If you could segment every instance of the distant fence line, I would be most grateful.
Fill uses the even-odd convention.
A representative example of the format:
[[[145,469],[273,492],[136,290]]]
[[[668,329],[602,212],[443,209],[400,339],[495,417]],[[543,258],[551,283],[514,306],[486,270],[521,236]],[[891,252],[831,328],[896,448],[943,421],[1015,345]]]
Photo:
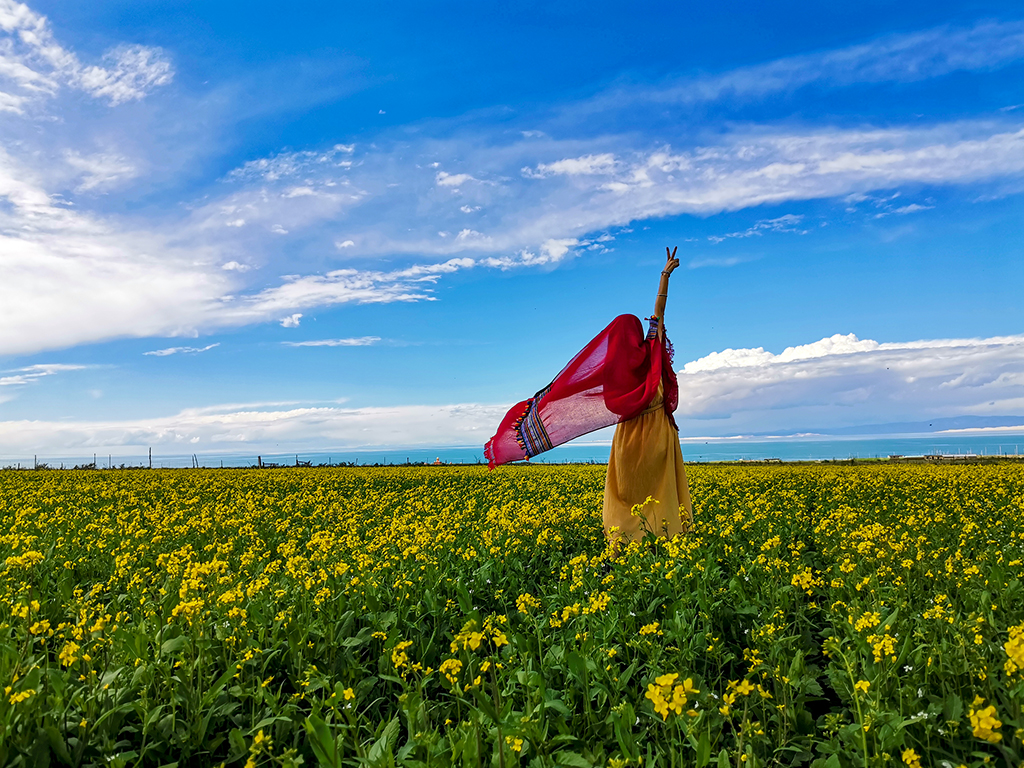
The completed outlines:
[[[132,470],[193,468],[252,469],[374,467],[487,466],[481,456],[468,460],[463,457],[436,458],[432,460],[426,458],[373,456],[369,458],[338,459],[324,454],[298,454],[239,454],[202,456],[197,454],[156,457],[151,455],[118,457],[95,455],[90,461],[81,457],[34,456],[30,459],[0,456],[0,471],[47,470]],[[691,454],[685,461],[690,464],[727,463],[747,464],[888,462],[893,463],[966,463],[999,460],[1024,460],[1017,445],[1006,446],[1000,445],[991,450],[966,453],[935,453],[915,455],[892,454],[888,455],[853,453],[848,456],[822,457],[806,456],[746,458]],[[605,456],[541,457],[516,464],[551,465],[605,465],[609,459]]]

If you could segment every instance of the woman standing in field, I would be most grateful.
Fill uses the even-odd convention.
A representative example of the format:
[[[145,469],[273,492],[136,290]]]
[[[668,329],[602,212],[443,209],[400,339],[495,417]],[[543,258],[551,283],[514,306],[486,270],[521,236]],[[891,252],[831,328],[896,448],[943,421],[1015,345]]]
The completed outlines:
[[[678,403],[678,389],[663,321],[670,275],[679,266],[674,250],[666,249],[667,261],[662,273],[654,309],[646,336],[638,317],[621,314],[580,352],[549,385],[511,409],[484,450],[491,468],[503,463],[530,458],[581,435],[614,424],[618,425],[613,439],[604,494],[603,517],[606,535],[613,540],[642,538],[645,529],[666,537],[684,531],[692,519],[690,496],[673,413]]]
[[[671,414],[677,405],[678,391],[674,372],[671,367],[671,348],[665,335],[664,317],[670,276],[679,265],[674,252],[666,248],[667,260],[663,270],[646,341],[660,346],[669,364],[667,368],[673,400],[670,410],[665,407],[665,374],[659,382],[654,397],[640,414],[617,424],[611,447],[604,492],[603,519],[606,535],[610,538],[621,536],[633,539],[643,538],[645,526],[656,534],[671,537],[687,528],[692,520],[692,505],[676,426]],[[637,514],[632,514],[635,505],[642,505]]]

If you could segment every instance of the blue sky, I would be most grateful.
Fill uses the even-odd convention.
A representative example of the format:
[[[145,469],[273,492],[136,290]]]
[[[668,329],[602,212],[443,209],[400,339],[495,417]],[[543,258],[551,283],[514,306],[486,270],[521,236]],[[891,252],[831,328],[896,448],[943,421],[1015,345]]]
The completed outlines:
[[[649,314],[666,245],[678,245],[683,267],[673,277],[667,317],[681,383],[680,426],[684,437],[815,431],[958,416],[1024,416],[1022,209],[1024,181],[1024,14],[1012,3],[680,4],[310,4],[285,11],[277,3],[0,2],[0,456],[43,454],[238,451],[481,444],[507,407],[545,385],[567,360],[618,313]]]

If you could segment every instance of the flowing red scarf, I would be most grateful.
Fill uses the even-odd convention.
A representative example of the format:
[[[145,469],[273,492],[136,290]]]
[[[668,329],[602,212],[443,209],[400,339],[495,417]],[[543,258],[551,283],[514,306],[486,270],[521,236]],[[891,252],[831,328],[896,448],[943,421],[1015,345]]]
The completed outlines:
[[[484,448],[490,468],[512,461],[527,459],[587,433],[634,418],[642,413],[655,397],[659,382],[664,384],[664,409],[675,428],[673,414],[678,402],[678,385],[672,366],[672,350],[667,338],[658,339],[658,319],[651,318],[649,330],[645,337],[640,319],[632,315],[620,315],[570,361],[552,382],[529,399],[519,403],[508,411],[495,434]]]

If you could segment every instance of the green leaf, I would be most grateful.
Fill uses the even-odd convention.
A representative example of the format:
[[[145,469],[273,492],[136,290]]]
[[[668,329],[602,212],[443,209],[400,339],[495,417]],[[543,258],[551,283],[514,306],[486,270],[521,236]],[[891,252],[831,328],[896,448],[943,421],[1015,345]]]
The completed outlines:
[[[399,734],[400,722],[396,715],[385,727],[381,735],[371,748],[368,754],[368,759],[371,764],[375,764],[381,761],[384,756],[393,756],[393,748]]]
[[[574,650],[568,654],[566,661],[571,672],[581,681],[585,680],[588,670],[586,660],[581,654]]]
[[[796,683],[801,679],[803,670],[803,651],[797,650],[789,667],[787,675],[791,682]]]
[[[565,717],[571,717],[571,712],[561,700],[557,699],[547,699],[544,703],[545,708],[553,710]]]
[[[255,734],[260,730],[269,726],[276,722],[292,722],[292,718],[284,716],[273,716],[271,717],[263,718],[250,729],[249,734]]]
[[[188,638],[184,636],[180,636],[164,641],[161,645],[160,653],[163,655],[169,655],[177,652],[183,648],[188,643]]]
[[[336,739],[332,733],[330,727],[319,717],[311,714],[304,722],[304,727],[319,765],[323,768],[340,768],[341,763]]]
[[[696,760],[698,768],[702,768],[709,763],[710,759],[711,749],[709,733],[705,730],[701,735],[696,750]]]
[[[478,687],[472,689],[473,695],[480,710],[495,723],[499,720],[491,698],[480,688]]]
[[[555,754],[554,759],[557,764],[571,768],[593,768],[593,763],[589,761],[579,754],[571,751],[563,751]]]
[[[460,581],[456,588],[457,598],[462,612],[467,615],[473,612],[473,607],[472,600],[465,587]]]
[[[44,727],[44,729],[51,751],[66,765],[72,765],[74,762],[67,750],[64,740],[55,726],[51,724]]]
[[[144,729],[148,729],[157,719],[165,709],[166,705],[159,705],[148,712],[144,720]]]
[[[955,694],[949,694],[943,703],[943,718],[947,721],[959,721],[963,713],[963,702],[961,698]]]
[[[228,735],[228,740],[231,748],[230,755],[230,760],[237,760],[247,753],[248,749],[241,731],[239,728],[233,728]]]

